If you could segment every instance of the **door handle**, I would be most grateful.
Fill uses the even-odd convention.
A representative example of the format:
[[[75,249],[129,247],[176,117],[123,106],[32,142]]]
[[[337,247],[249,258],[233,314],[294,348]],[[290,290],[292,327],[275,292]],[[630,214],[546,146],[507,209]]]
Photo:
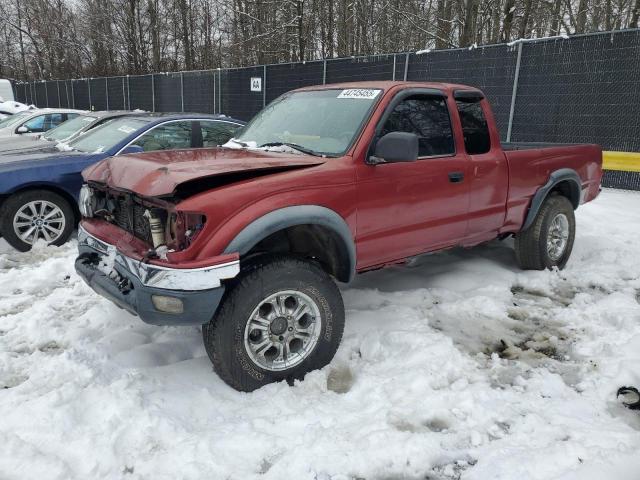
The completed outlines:
[[[463,181],[464,177],[464,173],[462,172],[451,172],[448,174],[449,180],[452,183],[459,183]]]

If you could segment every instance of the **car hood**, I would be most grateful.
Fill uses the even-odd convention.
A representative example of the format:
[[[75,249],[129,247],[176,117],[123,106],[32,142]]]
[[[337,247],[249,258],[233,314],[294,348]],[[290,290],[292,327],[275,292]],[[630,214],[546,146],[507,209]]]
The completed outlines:
[[[111,187],[131,191],[143,196],[152,197],[172,195],[178,186],[192,181],[206,178],[250,172],[278,171],[314,166],[326,163],[326,158],[295,154],[290,154],[253,150],[218,148],[208,149],[180,150],[132,154],[108,158],[83,170],[83,176],[86,181],[92,181],[106,184]]]
[[[17,136],[4,139],[5,140],[0,141],[0,155],[6,155],[18,151],[48,150],[55,146],[56,142],[47,141],[36,137],[21,137]]]

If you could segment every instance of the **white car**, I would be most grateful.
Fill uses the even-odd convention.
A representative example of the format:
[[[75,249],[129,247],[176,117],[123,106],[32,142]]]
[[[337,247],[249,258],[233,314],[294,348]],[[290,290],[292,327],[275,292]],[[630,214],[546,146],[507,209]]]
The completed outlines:
[[[22,111],[0,120],[0,142],[4,138],[8,138],[18,136],[34,136],[39,135],[59,125],[64,122],[86,112],[80,110],[68,109],[51,109],[42,109]]]

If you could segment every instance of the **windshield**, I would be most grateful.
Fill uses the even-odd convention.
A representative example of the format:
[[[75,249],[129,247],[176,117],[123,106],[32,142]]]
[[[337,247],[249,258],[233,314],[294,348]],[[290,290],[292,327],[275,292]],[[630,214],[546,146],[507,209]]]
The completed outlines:
[[[349,147],[381,91],[377,89],[332,89],[328,90],[305,91],[286,94],[273,102],[260,112],[242,131],[236,140],[246,146],[253,147],[287,145],[294,148],[301,147],[301,151],[309,151],[319,154],[334,156],[344,154]]]
[[[153,119],[129,118],[120,118],[95,128],[78,138],[69,143],[70,148],[84,152],[95,153],[100,153],[114,146],[132,134],[151,121]]]
[[[81,115],[71,120],[69,120],[52,129],[42,136],[46,139],[54,141],[63,141],[81,131],[90,124],[96,120],[96,117]]]
[[[0,120],[0,128],[4,128],[12,126],[18,123],[22,120],[29,115],[33,113],[33,111],[25,112],[20,112],[10,116],[4,119]]]

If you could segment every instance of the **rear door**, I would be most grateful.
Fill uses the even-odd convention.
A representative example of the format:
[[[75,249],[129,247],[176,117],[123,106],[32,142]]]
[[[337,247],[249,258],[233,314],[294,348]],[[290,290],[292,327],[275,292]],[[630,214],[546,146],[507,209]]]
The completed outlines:
[[[417,161],[406,163],[385,163],[376,165],[362,164],[357,166],[358,211],[357,216],[357,245],[360,268],[381,264],[458,243],[466,233],[469,194],[467,181],[468,157],[464,152],[458,151],[449,109],[454,103],[449,103],[443,93],[430,89],[411,89],[400,92],[389,104],[377,127],[370,154],[377,139],[390,132],[399,131],[414,133],[419,136],[419,157]]]

